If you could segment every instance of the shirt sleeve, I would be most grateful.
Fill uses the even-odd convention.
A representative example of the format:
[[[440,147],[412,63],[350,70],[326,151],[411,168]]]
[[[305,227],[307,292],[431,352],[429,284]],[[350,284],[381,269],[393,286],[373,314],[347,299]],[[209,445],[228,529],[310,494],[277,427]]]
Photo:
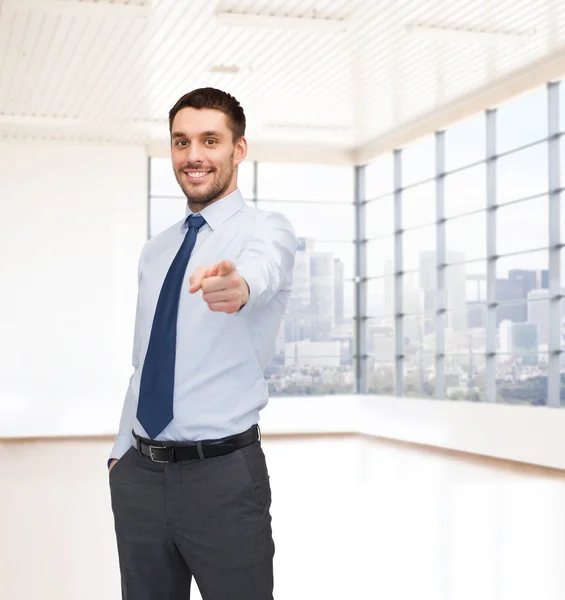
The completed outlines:
[[[130,378],[128,387],[125,398],[119,425],[118,435],[115,438],[113,447],[108,462],[108,467],[112,459],[120,459],[132,445],[132,431],[135,419],[136,403],[135,396],[133,392],[132,383],[133,378],[140,364],[140,356],[141,352],[140,343],[140,337],[138,329],[138,317],[140,310],[140,302],[141,302],[139,290],[142,278],[143,256],[143,249],[138,264],[138,288],[136,310],[135,324],[132,357],[132,364],[134,371]]]
[[[247,314],[263,307],[270,302],[279,291],[290,291],[292,287],[292,276],[297,246],[297,238],[290,221],[280,213],[268,211],[263,219],[255,226],[254,231],[236,262],[237,271],[247,282],[249,289],[249,297],[247,302],[240,310],[238,314]]]

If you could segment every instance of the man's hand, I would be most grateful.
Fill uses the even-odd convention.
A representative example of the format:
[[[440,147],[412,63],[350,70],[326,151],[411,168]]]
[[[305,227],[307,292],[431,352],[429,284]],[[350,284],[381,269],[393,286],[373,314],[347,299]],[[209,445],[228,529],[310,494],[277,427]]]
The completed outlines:
[[[246,281],[238,274],[234,263],[228,260],[224,260],[214,265],[199,267],[190,278],[190,294],[202,289],[204,299],[212,311],[223,312],[230,314],[237,312],[249,299],[249,289]]]
[[[113,460],[110,464],[109,469],[109,473],[110,473],[112,469],[118,461],[118,459],[113,459]]]

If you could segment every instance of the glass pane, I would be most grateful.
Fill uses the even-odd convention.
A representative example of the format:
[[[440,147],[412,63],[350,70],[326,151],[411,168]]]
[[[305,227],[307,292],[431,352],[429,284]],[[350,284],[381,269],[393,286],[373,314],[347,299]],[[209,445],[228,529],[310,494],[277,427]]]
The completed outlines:
[[[496,202],[502,204],[510,201],[545,193],[548,191],[548,146],[545,142],[502,157],[497,162],[496,191],[497,195]]]
[[[418,291],[421,297],[420,301],[423,305],[423,311],[426,316],[435,320],[435,313],[437,306],[437,278],[436,255],[435,251],[426,251],[419,254],[419,268],[414,285],[414,289]],[[417,301],[413,300],[414,304]]]
[[[387,196],[377,200],[368,202],[365,207],[365,234],[367,238],[376,237],[382,235],[391,235],[394,231],[394,213],[393,196]]]
[[[498,340],[497,351],[504,354],[536,353],[540,350],[547,351],[548,335],[549,328],[548,317],[549,302],[546,290],[534,290],[528,294],[529,302],[520,302],[505,304],[501,304],[496,307],[496,320],[498,331]]]
[[[149,236],[153,237],[169,227],[185,218],[187,210],[187,202],[184,196],[176,198],[172,197],[158,197],[154,196],[149,198]]]
[[[394,191],[394,157],[393,153],[387,153],[366,166],[365,173],[365,193],[366,199],[370,199],[389,194]]]
[[[486,164],[482,164],[445,176],[445,217],[448,218],[461,214],[481,209],[486,209]]]
[[[252,161],[246,160],[238,166],[238,186],[244,198],[248,200],[253,200],[254,166]]]
[[[540,248],[548,246],[548,197],[545,196],[513,204],[499,207],[496,214],[497,254],[501,255]]]
[[[548,250],[540,251],[499,258],[496,262],[496,296],[498,301],[526,300],[530,291],[548,288]]]
[[[466,273],[467,266],[464,262],[463,264],[454,264],[444,269],[444,274],[445,300],[444,305],[447,311],[463,311],[466,305],[467,295],[467,271]],[[457,324],[457,329],[462,329],[466,328],[465,321],[461,316],[453,323],[449,322],[448,327]],[[448,256],[448,258],[457,258]]]
[[[394,360],[395,345],[393,325],[385,322],[380,318],[366,320],[367,334],[367,353],[374,358],[380,363],[386,363],[393,364]]]
[[[350,350],[347,344],[340,341],[324,342],[313,342],[307,341],[284,343],[284,350],[272,360],[265,370],[265,377],[267,381],[270,396],[302,396],[336,394],[353,394],[355,388],[353,366],[341,363],[346,361]]]
[[[451,400],[462,400],[480,402],[486,401],[486,360],[484,355],[474,353],[468,351],[451,355],[446,355],[444,359],[445,385],[445,398]]]
[[[467,303],[486,301],[486,261],[476,261],[476,262],[448,265],[444,268],[445,284],[447,292],[447,305],[449,309],[450,304],[455,308],[457,304],[461,304],[462,300],[456,303],[454,298],[464,298]]]
[[[353,320],[355,315],[355,291],[356,285],[354,281],[346,279],[343,286],[343,322],[341,326],[343,329],[344,325],[348,336],[354,337],[354,326],[355,324]],[[338,304],[336,310],[336,321],[339,325],[341,311]],[[334,330],[334,336],[337,334]]]
[[[392,318],[395,311],[394,298],[395,300],[395,277],[392,275],[368,280],[367,283],[367,314],[370,318],[383,317],[387,317],[389,323],[392,323]],[[420,273],[404,273],[402,278],[403,296],[403,302],[402,313],[421,314],[424,310],[424,295],[419,288],[419,281]]]
[[[423,333],[423,322],[418,323],[416,316],[405,320],[405,338],[404,351],[405,355],[403,384],[405,397],[416,397],[431,398],[435,397],[435,372],[436,368],[435,345],[435,336],[431,334],[427,335]]]
[[[496,117],[497,152],[501,153],[548,137],[548,103],[547,88],[543,86],[534,91],[511,100],[498,109]]]
[[[367,266],[367,277],[375,277],[393,273],[394,271],[394,236],[391,236],[368,241],[366,244]]]
[[[370,342],[375,349],[375,356],[369,356],[366,360],[366,364],[368,380],[368,393],[373,394],[390,396],[394,396],[395,392],[394,387],[394,366],[393,362],[394,356],[394,337],[381,334],[373,337],[374,341]],[[392,345],[392,352],[390,349]]]
[[[404,396],[429,397],[435,397],[435,344],[436,340],[435,331],[435,316],[417,315],[404,316],[403,324],[404,374]]]
[[[435,253],[436,243],[436,225],[422,227],[417,229],[405,231],[402,234],[403,254],[404,264],[403,266],[404,270],[415,270],[419,269],[420,261],[420,255],[430,251]]]
[[[484,160],[486,156],[486,118],[484,113],[480,113],[474,117],[458,123],[448,128],[445,133],[445,162],[446,172],[460,167]]]
[[[386,276],[373,279],[367,280],[367,314],[370,318],[381,317],[392,317],[394,314],[395,280],[394,276]]]
[[[485,354],[486,350],[486,319],[487,311],[485,303],[477,302],[469,304],[464,310],[456,311],[448,311],[445,315],[446,322],[445,339],[445,354]]]
[[[532,289],[528,291],[528,287],[524,281],[515,280],[496,280],[496,300],[500,303],[496,308],[496,323],[499,328],[499,344],[501,352],[509,352],[508,348],[512,346],[509,336],[516,332],[511,331],[513,325],[526,325],[526,334],[532,336],[537,345],[547,346],[549,326],[547,319],[549,306],[548,299],[548,290],[542,289]],[[521,335],[522,330],[516,329]]]
[[[307,283],[309,287],[296,286],[289,301],[284,318],[284,327],[279,333],[280,338],[277,342],[283,343],[311,341],[319,342],[341,340],[352,341],[354,334],[354,323],[353,318],[355,286],[353,281],[344,280],[331,271],[331,265],[324,256],[314,255],[311,262],[312,274]],[[316,349],[317,355],[324,350],[324,346],[318,345]]]
[[[428,278],[434,273],[423,273],[418,271],[404,273],[402,280],[402,286],[403,294],[401,311],[406,314],[421,314],[425,312],[430,312],[435,310],[435,291],[428,287]]]
[[[435,135],[430,135],[409,145],[402,149],[401,156],[401,162],[402,166],[401,170],[402,184],[402,188],[434,177],[436,173],[436,154]]]
[[[446,221],[445,224],[446,254],[448,263],[468,261],[480,258],[486,257],[487,253],[486,234],[486,212],[482,212]]]
[[[305,251],[309,257],[310,263],[314,254],[322,254],[331,256],[334,263],[334,270],[339,273],[343,272],[344,280],[351,279],[355,276],[355,247],[353,242],[326,242],[318,240],[313,240],[309,239],[300,245],[305,247]],[[298,238],[302,242],[303,238]]]
[[[548,354],[535,352],[531,354],[522,355],[501,353],[496,356],[496,401],[513,404],[544,406],[547,402],[547,380]]]
[[[435,315],[414,314],[403,317],[403,329],[404,351],[406,357],[408,358],[417,356],[419,358],[424,354],[435,354],[435,344],[436,340],[435,333],[436,329],[435,320]],[[413,361],[408,360],[405,366],[409,367]]]
[[[406,189],[402,191],[402,226],[404,229],[435,222],[436,220],[436,184],[434,180],[430,182]]]
[[[178,196],[186,200],[184,195],[175,178],[170,157],[155,157],[150,159],[150,187],[149,194],[157,196]]]
[[[304,200],[326,202],[353,203],[354,197],[354,167],[329,165],[278,163],[258,163],[258,197],[262,200]]]
[[[321,240],[353,241],[355,235],[354,220],[354,204],[345,205],[299,202],[274,202],[260,200],[257,205],[260,209],[279,212],[285,215],[290,221],[299,237],[314,238]]]

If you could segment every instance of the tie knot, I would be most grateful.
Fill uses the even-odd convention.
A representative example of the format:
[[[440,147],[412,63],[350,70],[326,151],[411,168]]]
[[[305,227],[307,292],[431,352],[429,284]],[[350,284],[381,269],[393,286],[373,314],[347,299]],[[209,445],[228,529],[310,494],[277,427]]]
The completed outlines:
[[[206,222],[206,220],[201,215],[197,215],[191,214],[188,218],[188,227],[191,228],[196,228],[196,230],[199,230]]]

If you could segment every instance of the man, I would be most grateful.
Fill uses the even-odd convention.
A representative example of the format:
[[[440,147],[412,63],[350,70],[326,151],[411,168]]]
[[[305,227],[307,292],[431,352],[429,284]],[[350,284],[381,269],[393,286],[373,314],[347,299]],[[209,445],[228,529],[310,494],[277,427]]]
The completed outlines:
[[[138,274],[138,294],[133,355],[134,370],[126,395],[118,433],[109,461],[111,498],[114,515],[124,600],[187,600],[193,576],[205,600],[267,600],[273,598],[273,544],[270,512],[271,490],[258,427],[259,412],[267,403],[267,385],[262,373],[268,361],[291,288],[296,239],[292,226],[283,215],[246,206],[237,187],[238,165],[246,158],[245,113],[234,97],[217,89],[197,89],[179,99],[169,114],[172,162],[175,176],[188,201],[189,216],[148,241],[141,251]]]

